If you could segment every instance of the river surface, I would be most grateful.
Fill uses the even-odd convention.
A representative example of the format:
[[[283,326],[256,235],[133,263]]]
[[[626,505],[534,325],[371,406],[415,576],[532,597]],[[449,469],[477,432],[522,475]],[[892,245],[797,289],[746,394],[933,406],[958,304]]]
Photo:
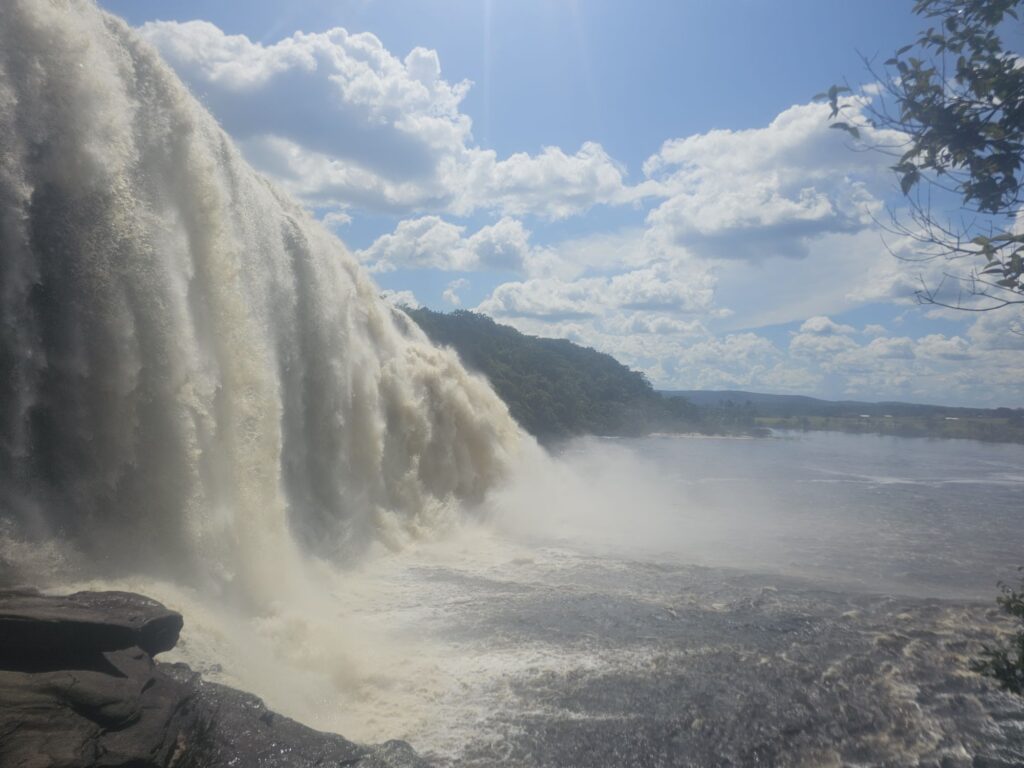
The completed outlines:
[[[1024,446],[960,440],[936,440],[822,432],[780,432],[771,440],[667,438],[614,441],[620,450],[636,455],[676,489],[675,516],[681,526],[659,554],[703,564],[726,564],[808,577],[823,584],[921,596],[989,598],[997,581],[1013,579],[1024,560]],[[585,469],[594,461],[595,441],[583,441],[566,447],[569,461],[579,460]]]
[[[560,451],[562,463],[591,486],[590,507],[576,497],[536,502],[534,520],[507,523],[503,536],[468,542],[460,553],[406,558],[387,575],[389,599],[376,601],[366,618],[404,628],[431,671],[408,696],[423,695],[431,702],[421,717],[402,721],[386,714],[400,699],[370,701],[383,723],[438,764],[466,766],[866,766],[870,765],[1005,766],[1024,764],[1024,705],[967,671],[970,658],[1007,628],[993,606],[997,579],[1013,577],[1024,556],[1024,446],[825,433],[789,433],[769,439],[658,438],[578,441]]]
[[[435,765],[472,768],[565,768],[599,766],[1024,766],[1024,700],[1004,693],[968,669],[986,644],[1005,643],[1013,627],[993,604],[999,579],[1013,580],[1024,559],[1024,446],[827,433],[786,433],[769,439],[661,438],[574,441],[524,472],[471,521],[392,550],[377,551],[353,568],[322,567],[310,600],[280,605],[264,616],[233,615],[206,595],[154,581],[79,584],[86,589],[115,586],[151,594],[186,614],[183,639],[167,660],[184,660],[212,679],[255,692],[274,710],[366,743],[403,738]]]

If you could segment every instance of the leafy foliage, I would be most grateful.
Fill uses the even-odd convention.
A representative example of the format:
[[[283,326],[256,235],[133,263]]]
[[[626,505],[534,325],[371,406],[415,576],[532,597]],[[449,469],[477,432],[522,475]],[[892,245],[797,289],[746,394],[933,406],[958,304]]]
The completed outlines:
[[[869,109],[871,126],[895,129],[908,137],[892,168],[912,209],[910,225],[892,221],[896,233],[914,238],[923,248],[923,258],[969,259],[974,265],[969,274],[946,274],[957,283],[961,296],[952,304],[941,299],[938,289],[925,287],[917,295],[927,303],[979,311],[1024,303],[1024,233],[1011,231],[1021,210],[1021,177],[1024,167],[1024,60],[1005,48],[999,35],[1000,25],[1019,22],[1018,11],[1024,0],[917,0],[913,11],[932,23],[914,42],[903,47],[884,63],[885,73],[874,72],[870,62],[865,63],[883,86],[879,100]],[[943,221],[932,207],[933,195],[951,194],[960,201],[963,217],[958,221]],[[820,96],[830,103],[832,120],[851,105],[842,101],[849,88],[834,86]],[[864,127],[846,121],[831,124],[859,140]]]
[[[486,316],[463,310],[445,314],[423,308],[405,310],[435,343],[453,347],[467,366],[485,375],[521,426],[544,441],[584,434],[611,435],[642,435],[654,430],[688,430],[696,427],[697,409],[683,398],[663,398],[655,392],[643,374],[629,369],[610,356],[565,340],[540,338],[525,335],[510,327],[496,323]]]
[[[957,183],[965,204],[974,205],[982,212],[997,213],[1019,204],[1021,159],[1024,133],[1024,69],[1020,68],[1017,56],[1005,50],[994,28],[1008,16],[1017,19],[1014,7],[1019,0],[977,0],[953,2],[949,0],[919,0],[914,11],[941,22],[921,35],[915,47],[935,55],[929,62],[908,54],[915,46],[906,47],[885,63],[897,69],[901,124],[919,128],[912,144],[895,167],[905,192],[917,183],[923,170],[942,175],[962,171],[966,172]],[[955,58],[951,84],[948,72],[936,68],[948,56]]]
[[[1014,636],[1009,648],[996,648],[986,647],[980,658],[972,663],[972,670],[996,680],[1003,689],[1018,695],[1024,695],[1024,593],[1002,582],[1000,586],[1002,594],[996,599],[1005,614],[1017,619],[1021,626]],[[1021,581],[1021,590],[1024,590],[1024,580]]]

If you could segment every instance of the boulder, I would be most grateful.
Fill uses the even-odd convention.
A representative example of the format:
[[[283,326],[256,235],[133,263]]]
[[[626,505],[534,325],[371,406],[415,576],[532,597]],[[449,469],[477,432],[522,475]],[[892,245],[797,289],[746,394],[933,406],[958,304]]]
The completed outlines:
[[[318,732],[268,710],[258,697],[205,681],[184,664],[157,664],[152,656],[174,646],[183,623],[181,615],[144,596],[121,592],[85,592],[59,597],[46,596],[34,591],[0,591],[0,766],[7,768],[282,768],[357,766],[365,768],[417,768],[426,765],[404,742],[392,742],[376,747],[361,746],[334,734]]]
[[[151,656],[175,647],[183,624],[182,616],[153,600],[136,594],[121,592],[82,592],[64,596],[46,596],[31,590],[0,590],[0,657],[9,665],[22,665],[26,670],[66,667],[106,652],[138,647]]]

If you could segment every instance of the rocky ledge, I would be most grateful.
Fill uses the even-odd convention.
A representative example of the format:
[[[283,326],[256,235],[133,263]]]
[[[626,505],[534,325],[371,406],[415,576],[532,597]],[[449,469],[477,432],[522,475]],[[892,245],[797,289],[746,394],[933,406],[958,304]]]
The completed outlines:
[[[290,768],[353,766],[364,768],[423,768],[426,764],[402,741],[372,747],[356,744],[337,735],[319,732],[269,711],[258,697],[203,680],[184,664],[155,663],[153,656],[175,646],[184,621],[181,615],[144,596],[121,592],[83,592],[66,596],[45,596],[33,590],[0,591],[0,766],[7,768]]]

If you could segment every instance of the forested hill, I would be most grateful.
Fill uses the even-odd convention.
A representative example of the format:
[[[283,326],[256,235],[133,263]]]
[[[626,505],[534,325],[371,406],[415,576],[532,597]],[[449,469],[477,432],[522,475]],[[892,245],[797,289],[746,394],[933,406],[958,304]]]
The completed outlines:
[[[508,326],[498,324],[486,316],[463,310],[447,313],[405,308],[407,312],[435,343],[454,348],[466,366],[485,375],[521,426],[544,441],[584,434],[611,435],[637,435],[655,431],[685,431],[696,428],[696,409],[684,398],[662,398],[642,374],[629,369],[610,356],[565,340],[527,336]]]
[[[482,315],[463,310],[446,313],[404,308],[435,343],[454,348],[466,366],[486,376],[520,425],[545,443],[582,434],[630,436],[661,432],[698,432],[706,434],[769,434],[772,429],[824,430],[920,437],[966,438],[996,441],[1024,442],[1024,409],[977,409],[903,403],[871,403],[856,401],[828,401],[806,396],[765,394],[739,391],[655,391],[643,375],[624,366],[609,355],[563,340],[529,336]]]

